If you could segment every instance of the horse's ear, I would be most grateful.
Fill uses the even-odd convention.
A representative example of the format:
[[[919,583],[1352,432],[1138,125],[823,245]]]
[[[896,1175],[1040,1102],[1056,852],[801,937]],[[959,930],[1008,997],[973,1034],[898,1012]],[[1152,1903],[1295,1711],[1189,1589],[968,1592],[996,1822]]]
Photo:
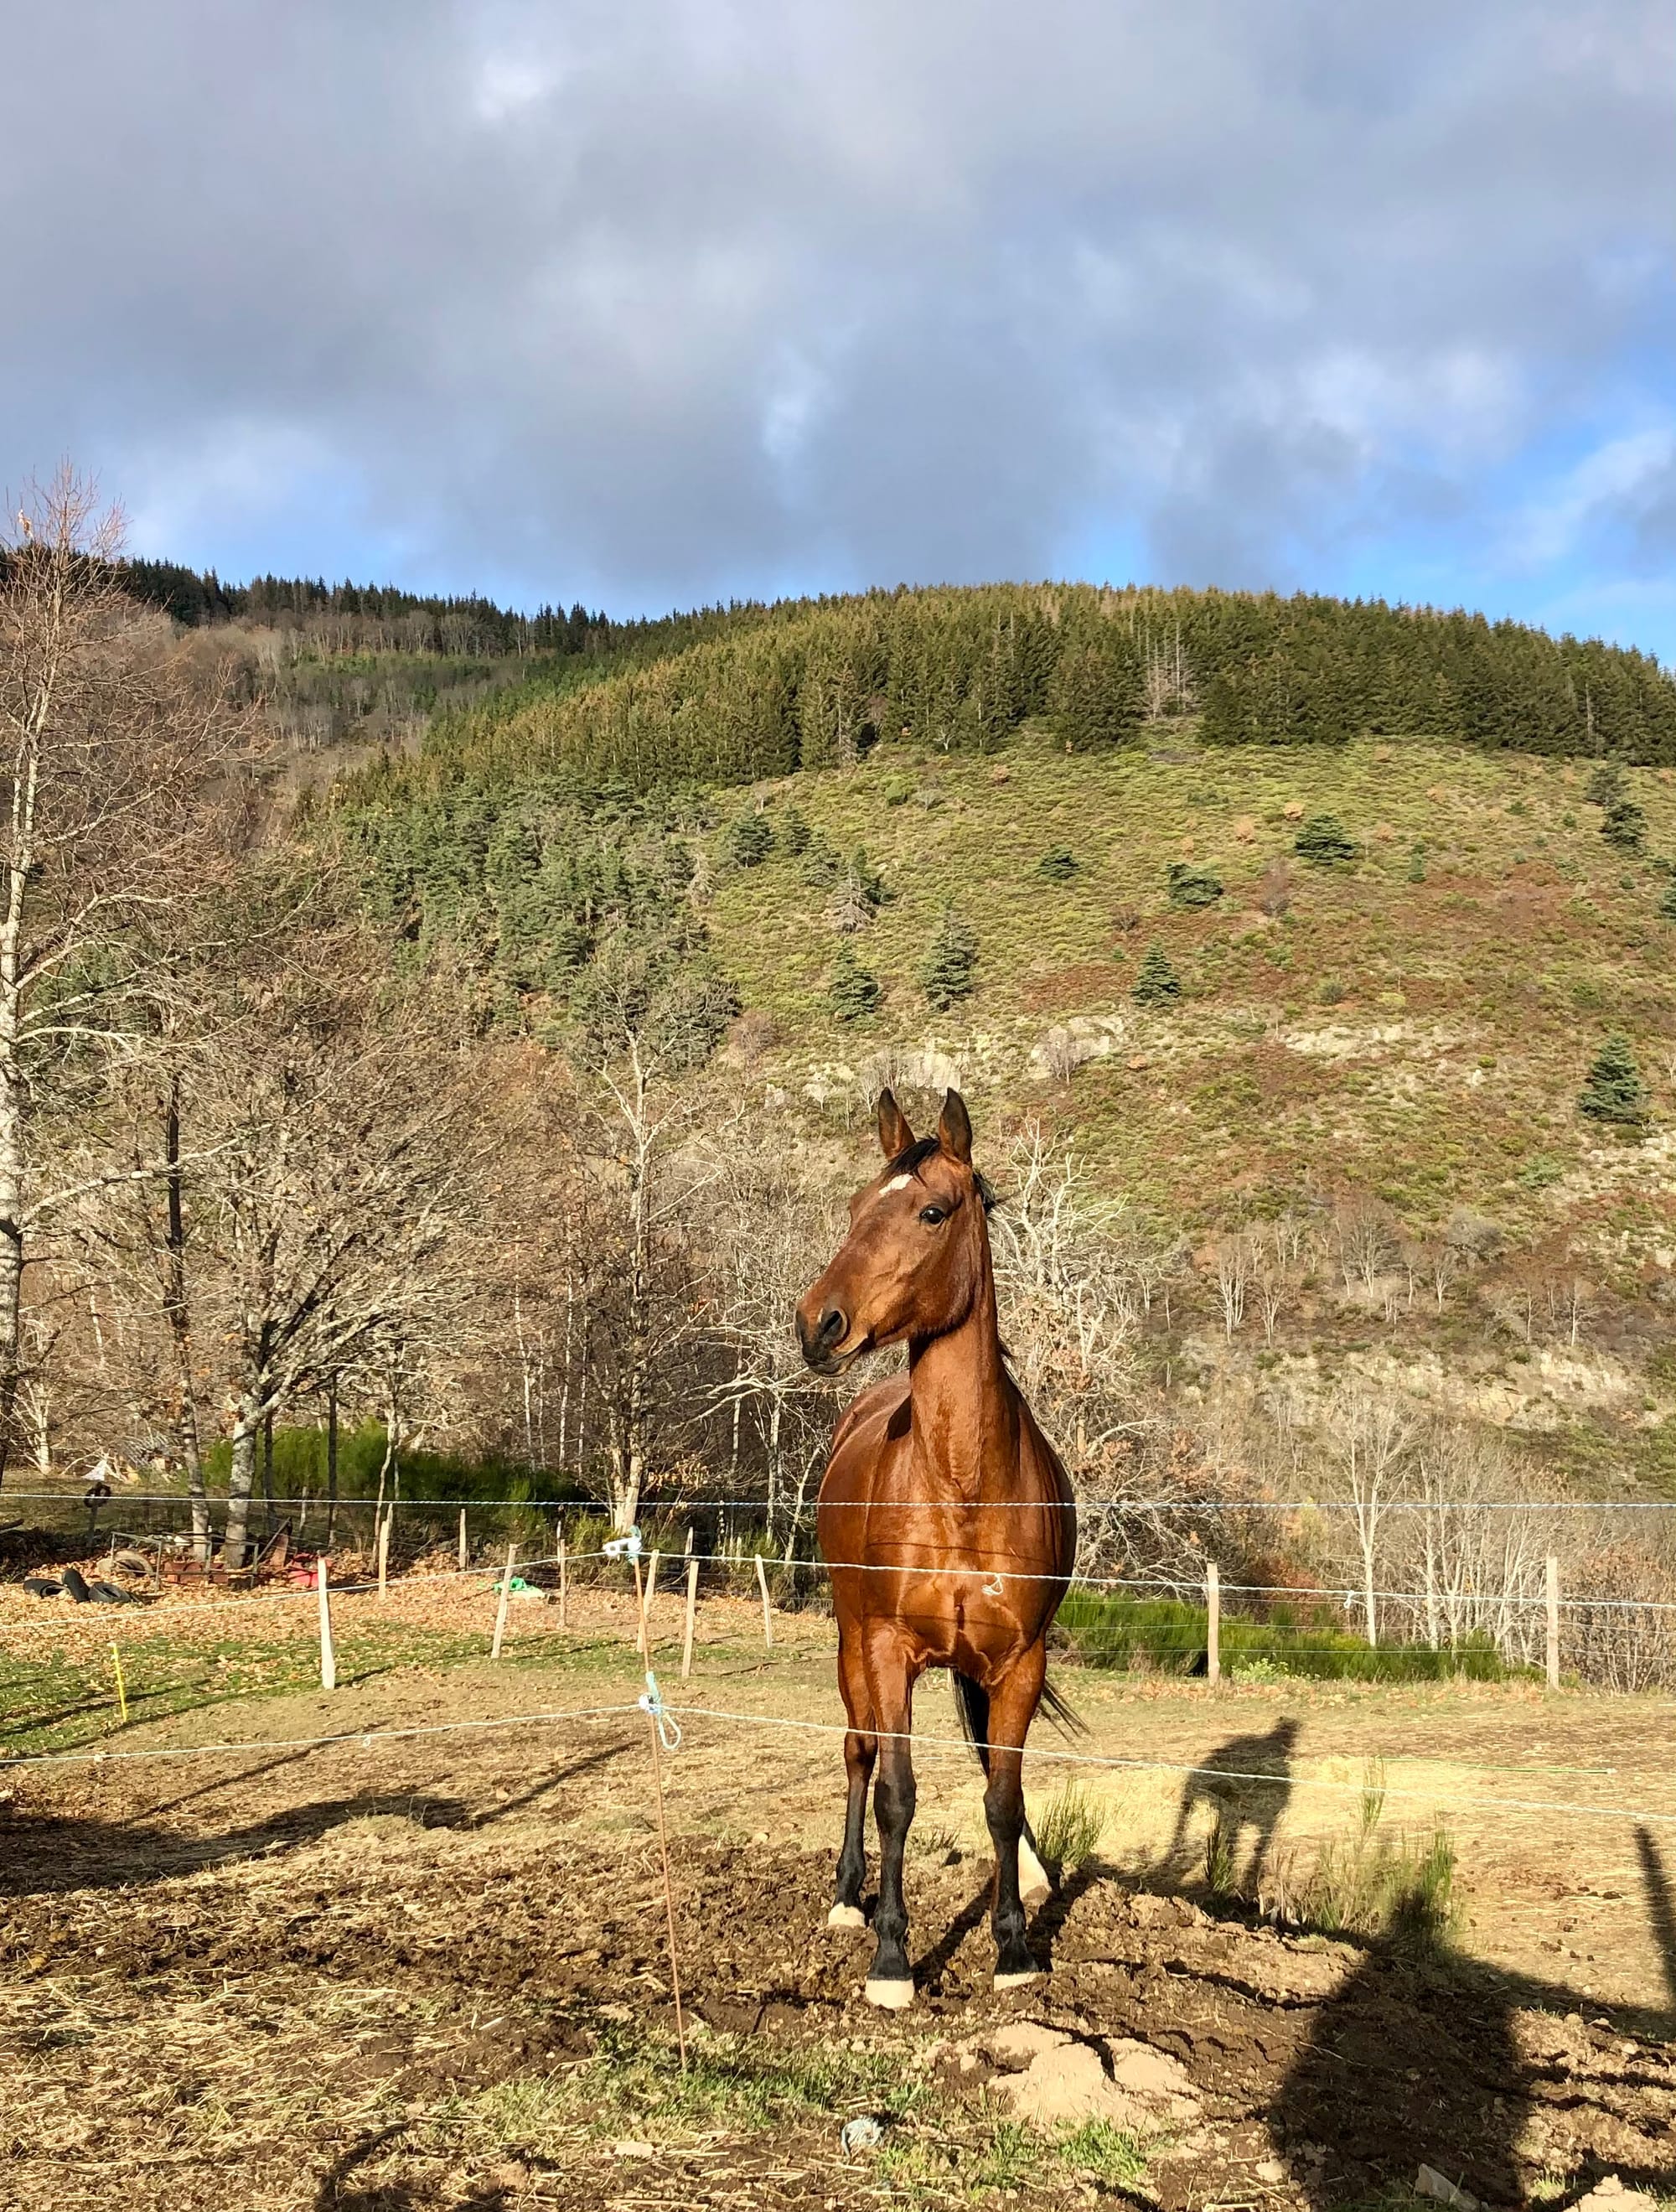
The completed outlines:
[[[877,1103],[877,1129],[882,1151],[887,1161],[894,1159],[913,1145],[914,1140],[912,1130],[890,1089],[882,1090]]]
[[[970,1166],[972,1155],[972,1130],[969,1114],[964,1101],[956,1091],[950,1089],[946,1091],[939,1121],[938,1136],[940,1146],[944,1153],[962,1165]]]

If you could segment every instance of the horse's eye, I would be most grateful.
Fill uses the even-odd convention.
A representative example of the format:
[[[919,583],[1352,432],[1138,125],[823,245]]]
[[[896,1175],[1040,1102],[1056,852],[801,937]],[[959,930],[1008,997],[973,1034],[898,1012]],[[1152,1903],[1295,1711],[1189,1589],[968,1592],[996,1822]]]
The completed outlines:
[[[932,1228],[939,1225],[947,1218],[945,1211],[933,1204],[922,1209],[918,1216],[920,1222]]]

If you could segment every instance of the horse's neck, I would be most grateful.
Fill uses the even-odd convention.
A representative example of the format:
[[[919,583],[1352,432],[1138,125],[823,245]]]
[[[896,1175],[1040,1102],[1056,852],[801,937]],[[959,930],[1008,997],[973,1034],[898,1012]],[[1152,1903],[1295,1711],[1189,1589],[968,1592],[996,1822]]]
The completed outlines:
[[[1015,1486],[1017,1471],[1017,1399],[1005,1369],[999,1334],[993,1277],[986,1266],[980,1291],[965,1321],[952,1331],[911,1346],[909,1365],[914,1459],[938,1486],[949,1483],[964,1498],[996,1494]]]

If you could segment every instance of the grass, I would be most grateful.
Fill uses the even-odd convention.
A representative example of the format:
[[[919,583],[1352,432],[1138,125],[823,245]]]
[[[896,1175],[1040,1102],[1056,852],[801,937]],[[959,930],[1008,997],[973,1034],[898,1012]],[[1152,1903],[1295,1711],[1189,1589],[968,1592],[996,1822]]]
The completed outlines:
[[[1108,1813],[1102,1804],[1073,1779],[1062,1786],[1040,1813],[1035,1824],[1038,1855],[1048,1864],[1063,1873],[1072,1872],[1096,1856],[1104,1832]]]
[[[1373,1759],[1364,1769],[1362,1795],[1347,1836],[1324,1840],[1307,1855],[1298,1849],[1283,1853],[1259,1875],[1260,1897],[1249,1897],[1241,1889],[1236,1871],[1240,1831],[1236,1813],[1220,1808],[1205,1840],[1204,1866],[1206,1888],[1214,1899],[1257,1903],[1269,1917],[1323,1935],[1357,1936],[1414,1954],[1433,1951],[1445,1944],[1458,1925],[1459,1908],[1454,1893],[1455,1850],[1441,1825],[1424,1838],[1384,1829],[1385,1785],[1382,1763]]]
[[[319,1690],[319,1649],[308,1634],[276,1638],[226,1637],[188,1644],[165,1632],[121,1645],[131,1724],[157,1722],[196,1712]],[[41,1659],[22,1656],[0,1642],[0,1757],[75,1751],[100,1745],[122,1731],[109,1651],[72,1656],[60,1647]],[[460,1632],[395,1620],[373,1622],[337,1628],[336,1642],[340,1689],[404,1669],[447,1670],[485,1657],[488,1632]],[[567,1669],[586,1672],[598,1663],[621,1671],[625,1648],[618,1638],[532,1634],[526,1630],[508,1640],[501,1665],[524,1670],[562,1660]]]
[[[1369,1647],[1364,1639],[1335,1626],[1327,1607],[1274,1606],[1267,1620],[1258,1622],[1224,1614],[1220,1633],[1221,1663],[1230,1674],[1275,1680],[1284,1674],[1320,1680],[1408,1682],[1454,1679],[1495,1681],[1521,1671],[1509,1667],[1486,1640],[1437,1650],[1417,1645]],[[1207,1656],[1207,1608],[1173,1599],[1143,1599],[1073,1588],[1061,1605],[1057,1623],[1071,1654],[1083,1664],[1120,1670],[1180,1674],[1203,1673]]]
[[[748,2138],[817,2130],[835,2155],[844,2120],[866,2114],[882,2122],[884,2139],[868,2161],[879,2181],[912,2204],[979,2200],[1078,2179],[1131,2189],[1145,2176],[1145,2161],[1133,2137],[1104,2122],[1048,2134],[1005,2115],[985,2100],[974,2107],[950,2102],[926,2070],[929,2054],[825,2041],[787,2049],[762,2039],[715,2033],[699,2025],[689,2039],[688,2070],[682,2074],[672,2042],[631,2027],[613,2027],[586,2060],[561,2072],[507,2081],[449,2100],[430,2115],[426,2133],[466,2153],[513,2152],[537,2160],[557,2160],[584,2140],[643,2139],[659,2149],[728,2136]]]

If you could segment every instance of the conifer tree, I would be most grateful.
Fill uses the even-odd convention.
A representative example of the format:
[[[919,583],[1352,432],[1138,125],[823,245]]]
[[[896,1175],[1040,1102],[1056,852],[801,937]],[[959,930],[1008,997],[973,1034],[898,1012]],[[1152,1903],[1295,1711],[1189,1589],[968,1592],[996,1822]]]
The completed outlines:
[[[975,933],[950,904],[945,906],[939,926],[919,973],[919,981],[930,1004],[938,1012],[946,1012],[954,1003],[969,996],[974,989],[978,946]]]
[[[1577,1105],[1582,1115],[1618,1129],[1627,1137],[1638,1139],[1644,1133],[1649,1117],[1647,1091],[1629,1042],[1620,1033],[1609,1035],[1591,1066]]]
[[[1337,817],[1328,813],[1310,817],[1301,825],[1293,847],[1298,856],[1314,866],[1323,868],[1349,865],[1357,856],[1357,846]]]
[[[800,857],[809,848],[811,841],[811,832],[806,819],[797,807],[786,809],[781,819],[777,841],[781,850],[788,858]]]
[[[1136,1003],[1143,1006],[1159,1007],[1171,1005],[1179,1000],[1182,988],[1180,977],[1161,946],[1155,942],[1150,945],[1143,959],[1132,994]]]
[[[1673,877],[1661,902],[1658,911],[1663,918],[1676,921],[1676,877]]]
[[[763,815],[750,811],[736,818],[728,830],[726,845],[726,857],[736,866],[747,869],[760,865],[773,850],[774,841],[772,829]]]
[[[1058,846],[1048,850],[1038,863],[1036,873],[1047,881],[1056,883],[1070,882],[1079,872],[1080,865],[1068,847]]]
[[[1181,863],[1172,863],[1167,870],[1167,890],[1171,903],[1181,908],[1193,908],[1211,906],[1223,896],[1224,887],[1220,880],[1207,871],[1193,869]]]
[[[1644,810],[1625,793],[1613,798],[1605,809],[1600,831],[1606,842],[1620,850],[1633,851],[1640,849],[1645,831],[1646,819]]]
[[[847,942],[841,946],[829,988],[829,1003],[839,1020],[848,1023],[870,1018],[877,1009],[884,995],[877,978],[858,962],[853,945]]]

